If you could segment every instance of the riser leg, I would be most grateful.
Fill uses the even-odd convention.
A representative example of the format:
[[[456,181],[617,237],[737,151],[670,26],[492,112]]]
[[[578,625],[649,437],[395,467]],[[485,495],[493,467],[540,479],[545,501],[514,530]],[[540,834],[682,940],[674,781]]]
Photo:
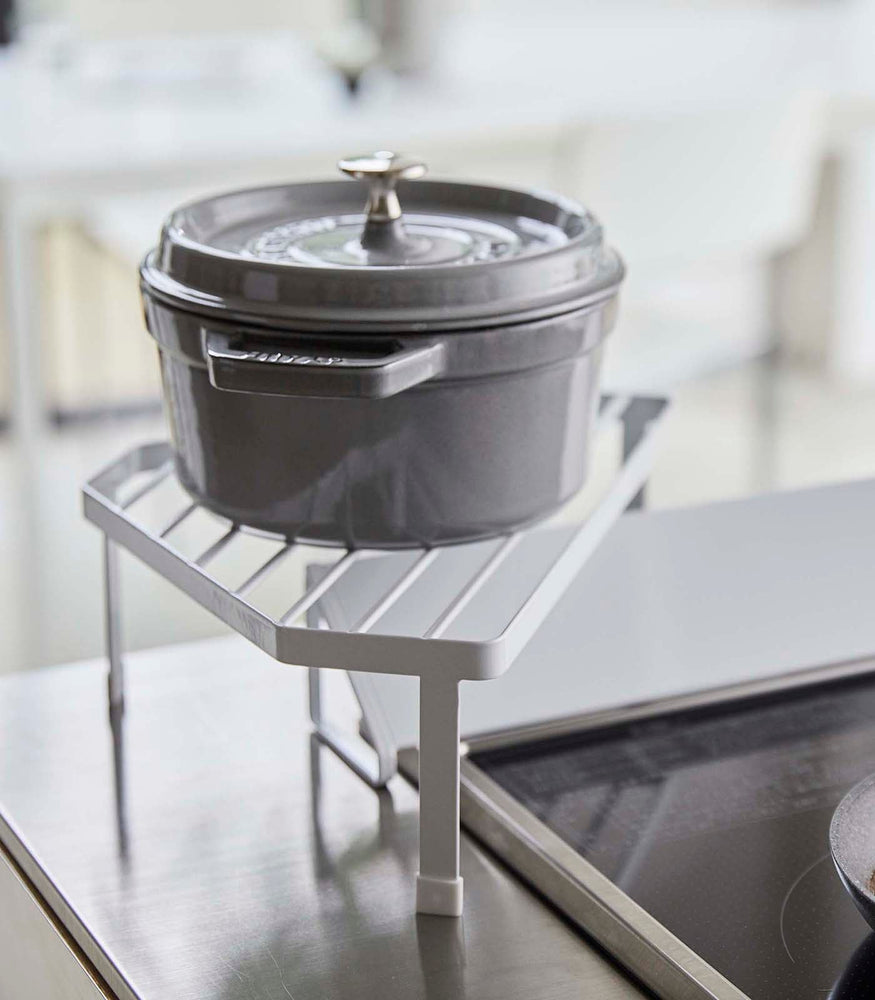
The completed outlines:
[[[124,710],[124,667],[122,655],[121,612],[118,565],[118,553],[115,545],[105,534],[104,538],[105,614],[106,648],[109,663],[108,686],[108,698],[111,713]]]
[[[459,872],[459,690],[457,682],[422,677],[420,681],[420,745],[419,752],[420,868],[417,878],[416,912],[460,917],[463,907],[463,881]]]

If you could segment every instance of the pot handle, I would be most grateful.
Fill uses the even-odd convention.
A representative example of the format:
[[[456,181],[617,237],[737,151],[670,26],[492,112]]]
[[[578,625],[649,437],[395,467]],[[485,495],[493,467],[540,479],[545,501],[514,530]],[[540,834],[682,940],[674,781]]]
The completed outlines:
[[[247,345],[240,334],[204,329],[202,334],[210,381],[216,389],[257,394],[334,398],[343,397],[366,398],[383,398],[394,395],[421,383],[440,373],[444,365],[444,345],[440,342],[431,342],[415,347],[407,347],[395,341],[371,342],[370,346],[335,342],[329,347],[323,338],[294,340],[288,337],[270,344],[260,334],[258,342]]]

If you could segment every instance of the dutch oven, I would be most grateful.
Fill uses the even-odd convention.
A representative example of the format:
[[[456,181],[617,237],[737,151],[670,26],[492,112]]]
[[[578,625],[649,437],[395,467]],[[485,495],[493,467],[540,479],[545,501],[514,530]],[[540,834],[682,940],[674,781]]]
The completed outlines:
[[[588,433],[595,412],[602,344],[613,324],[623,267],[593,216],[577,203],[548,193],[424,179],[424,164],[393,153],[380,152],[339,162],[340,170],[354,178],[236,191],[188,204],[171,214],[140,272],[147,327],[157,343],[179,479],[196,500],[234,522],[305,541],[372,547],[431,546],[500,534],[546,515],[575,493],[586,479]]]

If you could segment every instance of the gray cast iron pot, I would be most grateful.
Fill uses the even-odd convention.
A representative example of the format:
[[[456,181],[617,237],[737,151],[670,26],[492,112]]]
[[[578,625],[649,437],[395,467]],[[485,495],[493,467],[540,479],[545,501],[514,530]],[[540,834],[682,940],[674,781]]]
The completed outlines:
[[[589,431],[597,402],[602,344],[614,321],[622,264],[603,244],[600,227],[587,212],[559,198],[481,186],[425,182],[401,188],[418,212],[392,218],[393,204],[375,204],[373,185],[367,215],[360,214],[361,186],[341,181],[238,192],[182,209],[167,221],[160,246],[147,257],[140,272],[147,325],[158,346],[179,479],[199,501],[232,521],[298,539],[359,547],[432,546],[499,534],[543,517],[573,495],[585,481]],[[394,198],[394,159],[374,174]],[[329,266],[310,260],[316,254],[334,255]]]

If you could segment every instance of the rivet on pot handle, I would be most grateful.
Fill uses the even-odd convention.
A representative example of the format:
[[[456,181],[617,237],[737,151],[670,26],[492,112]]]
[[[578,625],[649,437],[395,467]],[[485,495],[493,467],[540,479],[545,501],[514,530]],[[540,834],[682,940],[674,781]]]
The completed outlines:
[[[336,343],[329,351],[321,337],[318,346],[303,339],[297,343],[290,336],[270,345],[261,340],[248,345],[241,334],[205,329],[202,333],[211,385],[222,390],[259,394],[327,398],[384,398],[394,395],[428,380],[441,372],[444,364],[444,345],[438,341],[411,347],[382,344],[370,350],[364,342],[360,351],[344,353]]]

